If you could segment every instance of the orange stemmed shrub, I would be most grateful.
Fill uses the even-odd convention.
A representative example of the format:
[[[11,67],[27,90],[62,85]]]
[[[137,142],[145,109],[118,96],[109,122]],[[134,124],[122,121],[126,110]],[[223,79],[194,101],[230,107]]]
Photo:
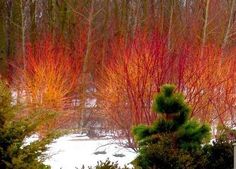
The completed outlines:
[[[77,87],[80,71],[80,57],[72,52],[61,40],[54,42],[49,38],[37,42],[33,44],[28,44],[26,50],[25,62],[25,66],[18,67],[18,73],[16,77],[16,81],[20,87],[20,90],[23,95],[20,99],[29,106],[32,107],[50,108],[57,109],[63,109],[68,107],[71,103]]]

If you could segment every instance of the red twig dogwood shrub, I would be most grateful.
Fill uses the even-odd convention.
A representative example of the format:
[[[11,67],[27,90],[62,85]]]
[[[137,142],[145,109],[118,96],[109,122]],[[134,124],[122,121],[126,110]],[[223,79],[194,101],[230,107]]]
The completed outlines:
[[[235,59],[230,56],[222,58],[221,52],[217,47],[210,45],[205,47],[203,58],[200,54],[200,47],[192,47],[183,43],[178,50],[168,50],[165,38],[155,35],[149,36],[140,33],[128,46],[122,45],[122,39],[118,46],[114,45],[112,56],[108,65],[104,70],[103,76],[100,80],[98,87],[100,97],[103,101],[103,111],[107,116],[119,129],[123,129],[128,137],[131,126],[142,123],[149,124],[156,118],[151,111],[151,105],[154,93],[159,91],[159,87],[166,83],[172,83],[176,84],[178,90],[185,94],[186,99],[192,108],[192,112],[191,116],[199,119],[205,121],[218,123],[219,122],[223,123],[233,119],[232,118],[236,96],[234,84],[235,76]]]
[[[192,108],[192,112],[191,116],[199,118],[201,120],[211,122],[209,123],[216,122],[224,123],[229,121],[233,122],[234,118],[233,116],[234,106],[236,102],[235,87],[234,82],[236,78],[236,61],[234,56],[230,54],[226,57],[222,58],[222,53],[216,46],[210,45],[205,48],[203,57],[200,56],[200,50],[196,49],[191,51],[186,59],[183,74],[182,91],[185,92],[186,97]]]
[[[130,128],[134,125],[145,123],[149,124],[156,118],[154,113],[151,113],[151,103],[154,92],[156,92],[158,87],[166,81],[167,76],[163,76],[168,69],[167,63],[163,64],[165,62],[169,62],[169,59],[165,59],[167,52],[164,39],[157,39],[153,38],[147,39],[145,35],[139,37],[126,46],[123,39],[120,39],[113,47],[112,57],[105,69],[98,84],[98,92],[100,97],[102,110],[107,118],[111,120],[112,126],[122,130],[123,137],[131,138],[130,132]]]

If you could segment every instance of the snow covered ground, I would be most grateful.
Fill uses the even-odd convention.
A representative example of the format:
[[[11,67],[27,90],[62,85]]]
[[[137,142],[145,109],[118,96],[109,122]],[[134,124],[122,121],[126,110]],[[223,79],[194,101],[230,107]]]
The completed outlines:
[[[77,168],[80,169],[84,165],[85,167],[90,166],[95,166],[97,163],[97,161],[104,161],[108,158],[115,163],[117,161],[120,166],[128,165],[129,166],[132,164],[128,164],[136,157],[136,153],[133,150],[121,147],[117,144],[113,140],[109,138],[97,139],[90,139],[86,136],[82,136],[78,134],[70,134],[59,138],[49,145],[49,149],[46,154],[50,157],[45,161],[45,164],[50,165],[52,169],[73,169]]]

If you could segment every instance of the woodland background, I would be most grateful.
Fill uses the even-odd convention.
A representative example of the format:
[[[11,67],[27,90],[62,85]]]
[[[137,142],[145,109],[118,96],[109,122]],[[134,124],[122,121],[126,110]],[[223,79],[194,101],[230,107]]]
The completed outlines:
[[[142,123],[150,124],[156,118],[152,112],[151,105],[154,93],[159,91],[161,85],[167,83],[174,83],[179,91],[183,92],[192,109],[191,116],[211,124],[213,128],[219,124],[234,127],[236,118],[235,116],[236,90],[235,84],[236,76],[235,44],[236,40],[236,0],[0,0],[0,68],[1,78],[6,81],[11,89],[16,102],[21,104],[25,107],[19,116],[24,116],[39,108],[54,110],[56,114],[50,121],[45,119],[45,125],[40,127],[42,133],[49,129],[68,128],[78,127],[87,130],[93,134],[93,128],[97,128],[122,131],[121,135],[130,139],[130,128],[134,125]]]

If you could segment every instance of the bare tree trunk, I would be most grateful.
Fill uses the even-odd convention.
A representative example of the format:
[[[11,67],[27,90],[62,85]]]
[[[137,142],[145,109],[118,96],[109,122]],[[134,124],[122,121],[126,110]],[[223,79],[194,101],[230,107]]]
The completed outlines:
[[[25,0],[21,0],[21,17],[22,21],[21,19],[22,28],[21,32],[22,44],[22,52],[23,64],[23,68],[25,71],[26,66],[25,51],[25,18],[24,7],[24,3],[23,1]]]
[[[207,32],[208,21],[209,11],[209,6],[210,0],[206,0],[205,14],[204,19],[203,33],[202,36],[201,51],[200,55],[201,57],[202,58],[204,54],[204,48],[206,44]]]
[[[223,53],[228,42],[228,40],[230,36],[230,32],[232,27],[234,14],[234,10],[235,2],[236,0],[232,0],[231,8],[230,10],[230,14],[229,18],[228,23],[225,34],[221,48],[222,50],[222,55],[223,57]]]
[[[12,32],[11,27],[12,11],[12,4],[13,6],[12,0],[6,0],[6,7],[7,11],[6,26],[6,57],[9,58],[11,54],[11,30]]]
[[[91,50],[91,48],[92,42],[91,44],[92,28],[93,19],[94,9],[94,1],[91,1],[91,5],[89,14],[88,23],[88,27],[87,40],[87,44],[85,56],[83,66],[83,73],[87,73],[88,65],[89,58]]]
[[[90,58],[91,52],[92,43],[91,41],[92,35],[92,31],[93,27],[92,26],[94,18],[94,0],[92,0],[91,3],[88,19],[88,26],[87,41],[87,45],[84,60],[82,70],[82,95],[80,99],[81,99],[80,105],[81,107],[81,111],[80,126],[79,126],[81,131],[83,132],[85,116],[86,104],[86,91],[88,86],[87,84],[89,83],[90,77],[88,70],[88,63]]]
[[[104,22],[103,29],[104,35],[105,33],[103,40],[102,58],[101,59],[101,71],[103,70],[105,61],[107,46],[109,33],[108,30],[109,26],[109,22],[110,8],[109,9],[110,2],[111,1],[107,0],[105,2],[106,9],[105,7],[105,13],[106,11]]]
[[[21,17],[21,45],[22,51],[23,67],[24,72],[26,69],[26,42],[28,34],[29,33],[28,29],[30,26],[30,17],[29,19],[30,13],[30,1],[28,0],[20,0]],[[22,88],[19,88],[20,92],[19,90],[18,97],[21,98],[23,97],[21,96],[24,92],[23,93]],[[21,78],[23,87],[24,89],[24,77],[22,76]]]
[[[140,13],[139,8],[139,3],[134,1],[133,0],[133,4],[131,4],[132,6],[132,14],[133,14],[132,16],[133,22],[130,23],[132,23],[131,28],[131,37],[134,38],[135,34],[137,28],[139,23],[138,24],[139,11]]]
[[[165,18],[165,14],[164,10],[165,12],[164,7],[165,7],[164,2],[165,1],[161,0],[160,5],[160,12],[159,16],[160,24],[160,34],[163,35],[164,33],[164,27]]]
[[[25,48],[27,46],[25,46],[28,35],[27,32],[28,34],[28,29],[30,26],[30,17],[29,19],[30,11],[30,1],[28,0],[22,0],[20,1],[21,5],[21,30],[22,28],[21,32],[22,46],[22,51],[23,65],[24,71],[26,67],[26,58],[25,53],[26,55]]]
[[[174,5],[171,1],[170,14],[169,24],[168,35],[168,44],[167,42],[168,46],[168,51],[172,50],[171,49],[171,36],[173,21],[173,15],[174,9]]]
[[[55,28],[57,23],[56,22],[56,0],[48,0],[47,9],[48,7],[48,12],[47,12],[49,16],[47,22],[48,20],[49,25],[48,26],[53,38],[53,43],[55,43],[55,35],[56,37],[55,33],[56,35]]]
[[[48,2],[44,0],[39,0],[35,1],[35,22],[37,26],[37,30],[39,30],[36,32],[42,31],[42,33],[45,28],[46,27],[43,27],[47,25],[44,25],[46,17],[45,18],[46,13],[47,5]]]

